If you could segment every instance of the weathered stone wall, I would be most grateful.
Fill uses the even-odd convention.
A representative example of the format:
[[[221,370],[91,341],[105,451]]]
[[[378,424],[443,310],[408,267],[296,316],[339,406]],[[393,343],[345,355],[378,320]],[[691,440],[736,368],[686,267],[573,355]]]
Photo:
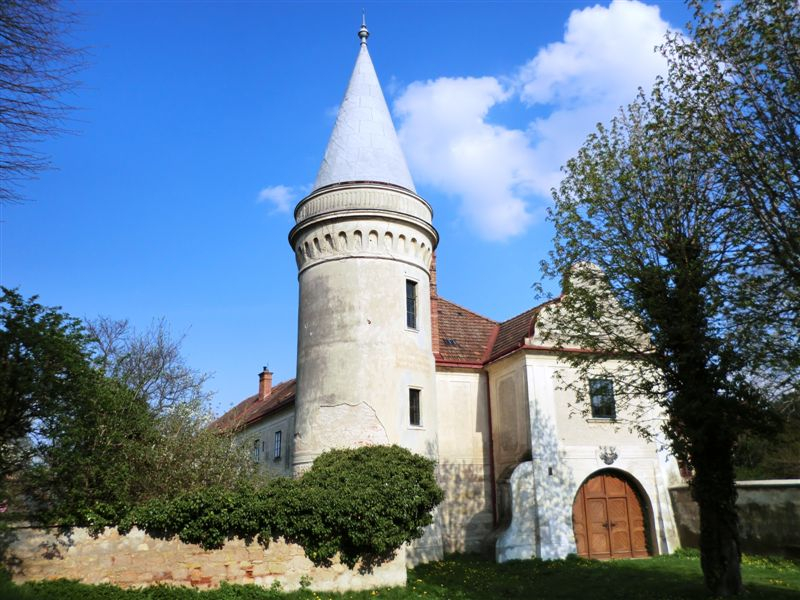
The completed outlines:
[[[794,558],[800,558],[800,480],[769,480],[767,481],[744,481],[737,484],[738,497],[737,506],[740,518],[740,530],[742,549],[745,553],[782,555]],[[692,500],[688,486],[670,487],[670,491],[682,546],[699,547],[699,513],[696,503]]]
[[[242,540],[233,540],[219,550],[206,551],[195,545],[184,544],[177,540],[167,541],[154,539],[135,529],[123,537],[114,528],[93,539],[86,530],[77,529],[70,536],[56,535],[35,529],[21,528],[16,530],[18,539],[11,548],[11,568],[15,582],[68,578],[92,584],[110,583],[123,587],[140,587],[158,583],[199,588],[217,588],[221,582],[270,586],[277,581],[284,590],[299,589],[302,576],[310,579],[312,589],[323,591],[345,591],[404,585],[406,581],[405,550],[401,549],[393,561],[376,568],[372,573],[364,574],[351,570],[337,561],[329,568],[316,567],[305,557],[302,547],[280,541],[271,543],[267,550],[256,543],[247,546]]]

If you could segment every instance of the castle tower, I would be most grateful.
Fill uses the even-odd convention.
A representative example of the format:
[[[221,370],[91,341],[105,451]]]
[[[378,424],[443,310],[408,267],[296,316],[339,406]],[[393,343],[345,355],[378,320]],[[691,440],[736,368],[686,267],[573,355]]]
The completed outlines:
[[[298,262],[299,293],[296,418],[294,450],[294,471],[305,470],[316,456],[328,449],[373,444],[398,444],[430,457],[437,457],[436,430],[435,366],[431,340],[430,265],[439,236],[432,225],[432,208],[417,195],[367,48],[368,29],[362,24],[357,60],[312,192],[298,203],[289,240]]]

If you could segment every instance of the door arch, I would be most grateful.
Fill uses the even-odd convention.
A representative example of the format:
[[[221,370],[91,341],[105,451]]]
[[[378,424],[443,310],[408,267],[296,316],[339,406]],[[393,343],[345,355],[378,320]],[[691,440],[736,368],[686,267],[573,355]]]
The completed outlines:
[[[578,554],[583,557],[599,559],[624,558],[641,558],[650,556],[648,545],[648,523],[646,506],[634,480],[620,471],[606,470],[594,474],[585,480],[578,491],[573,504],[573,527]]]

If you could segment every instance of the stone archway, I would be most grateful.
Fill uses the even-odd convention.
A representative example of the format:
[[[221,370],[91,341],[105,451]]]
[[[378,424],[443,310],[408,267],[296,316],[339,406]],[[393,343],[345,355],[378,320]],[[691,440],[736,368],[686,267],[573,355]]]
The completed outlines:
[[[583,557],[600,559],[623,558],[641,558],[650,556],[648,545],[648,511],[642,495],[637,490],[638,486],[633,478],[619,471],[613,470],[605,470],[593,474],[586,479],[578,491],[573,504],[573,526],[578,554]]]

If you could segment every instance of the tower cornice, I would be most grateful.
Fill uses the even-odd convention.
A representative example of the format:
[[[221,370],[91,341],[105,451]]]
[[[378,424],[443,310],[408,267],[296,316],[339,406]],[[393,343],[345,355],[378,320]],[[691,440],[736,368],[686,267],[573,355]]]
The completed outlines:
[[[404,213],[425,221],[430,224],[433,218],[433,210],[430,204],[416,194],[403,187],[382,182],[354,181],[329,185],[314,191],[299,202],[294,210],[294,217],[297,225],[308,219],[324,213],[350,209],[378,209]]]
[[[348,182],[327,187],[313,192],[299,203],[295,212],[296,224],[289,233],[289,242],[296,255],[297,265],[300,273],[314,265],[350,257],[390,259],[417,265],[428,273],[432,254],[438,243],[439,236],[432,224],[432,208],[422,198],[400,186],[371,182]]]

